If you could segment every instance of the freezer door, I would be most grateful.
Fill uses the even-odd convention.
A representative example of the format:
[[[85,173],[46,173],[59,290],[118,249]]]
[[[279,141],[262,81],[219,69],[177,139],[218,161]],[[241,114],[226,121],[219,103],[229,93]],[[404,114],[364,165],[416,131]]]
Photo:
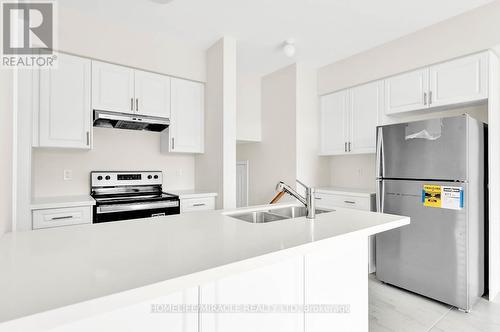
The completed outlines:
[[[382,207],[382,212],[408,216],[412,219],[410,225],[376,235],[376,262],[377,266],[376,275],[379,280],[464,309],[468,309],[467,288],[467,227],[466,204],[462,210],[455,210],[427,207],[422,202],[422,190],[424,184],[449,185],[449,183],[435,182],[403,181],[386,180],[383,184],[384,197]],[[465,184],[452,184],[456,186],[463,186],[465,195],[467,195],[468,190]]]
[[[463,116],[422,121],[379,127],[377,131],[377,177],[403,179],[467,180],[467,123],[469,119],[468,115]]]

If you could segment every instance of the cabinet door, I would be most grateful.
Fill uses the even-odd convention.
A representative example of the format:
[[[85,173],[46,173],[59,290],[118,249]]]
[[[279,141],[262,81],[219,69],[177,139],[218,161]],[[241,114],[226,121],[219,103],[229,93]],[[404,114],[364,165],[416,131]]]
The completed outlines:
[[[89,149],[91,145],[90,139],[92,118],[90,92],[91,86],[91,60],[64,54],[58,54],[58,68],[40,71],[39,139],[39,146],[45,147],[80,148]]]
[[[462,58],[433,66],[430,69],[430,103],[431,107],[443,106],[453,104],[464,103],[471,102],[488,98],[488,53],[483,53]]]
[[[352,88],[350,94],[350,141],[349,151],[352,153],[374,153],[376,145],[376,128],[378,120],[378,115],[380,110],[383,106],[383,81],[379,81]]]
[[[225,278],[210,284],[200,286],[201,305],[219,305],[222,309],[226,305],[235,305],[230,309],[234,311],[229,313],[225,312],[201,313],[201,331],[206,332],[253,332],[257,331],[288,332],[303,332],[303,313],[269,312],[258,311],[265,305],[302,305],[304,288],[303,271],[303,257],[296,257],[285,261]],[[254,305],[260,305],[256,312],[246,311]]]
[[[185,80],[172,78],[171,83],[171,124],[169,130],[169,151],[174,152],[199,153],[203,153],[204,149],[204,84]]]
[[[357,238],[351,237],[340,238],[329,245],[328,249],[313,251],[305,257],[304,271],[305,285],[305,307],[311,306],[305,316],[305,332],[357,331],[368,331],[368,297],[367,250],[367,239],[363,236],[357,236]],[[318,312],[312,308],[318,305],[331,305],[330,309],[335,312]]]
[[[169,307],[175,310],[182,310],[181,306],[192,307],[198,305],[198,287],[194,287],[181,291],[156,299],[95,316],[62,326],[50,331],[57,332],[117,331],[143,331],[162,332],[166,331],[173,332],[198,332],[198,312],[179,312],[167,311]]]
[[[135,108],[134,93],[134,70],[130,68],[120,66],[96,61],[92,61],[92,105],[94,110],[103,110],[127,113],[133,113]]]
[[[170,78],[162,75],[136,70],[135,73],[135,109],[138,114],[161,117],[170,117]]]
[[[348,89],[321,97],[320,104],[320,155],[331,155],[344,154],[347,152],[348,130],[348,98],[349,94]]]
[[[428,108],[429,73],[429,69],[425,68],[395,76],[385,79],[385,113],[389,115]]]

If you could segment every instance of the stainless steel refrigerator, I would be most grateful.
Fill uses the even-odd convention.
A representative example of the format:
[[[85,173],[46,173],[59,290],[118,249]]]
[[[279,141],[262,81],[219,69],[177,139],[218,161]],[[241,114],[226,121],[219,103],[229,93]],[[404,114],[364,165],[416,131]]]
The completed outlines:
[[[484,290],[484,261],[485,175],[485,141],[486,125],[466,115],[377,127],[377,210],[381,212],[409,216],[412,223],[405,227],[383,233],[376,236],[376,276],[380,280],[468,311]]]

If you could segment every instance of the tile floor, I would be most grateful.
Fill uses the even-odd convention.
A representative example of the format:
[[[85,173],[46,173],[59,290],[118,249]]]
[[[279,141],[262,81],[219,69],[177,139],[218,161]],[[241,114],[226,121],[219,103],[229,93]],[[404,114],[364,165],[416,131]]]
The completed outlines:
[[[470,313],[462,313],[455,308],[400,289],[380,282],[370,275],[369,285],[370,305],[370,332],[500,332],[500,301],[490,302],[482,299],[475,305]]]

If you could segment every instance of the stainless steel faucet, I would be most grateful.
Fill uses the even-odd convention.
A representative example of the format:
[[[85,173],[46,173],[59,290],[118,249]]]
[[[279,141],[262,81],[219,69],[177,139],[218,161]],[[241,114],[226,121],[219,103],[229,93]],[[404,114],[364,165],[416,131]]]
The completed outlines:
[[[276,189],[279,193],[286,193],[294,197],[306,206],[306,218],[311,219],[315,219],[315,189],[307,186],[299,180],[295,180],[306,189],[306,197],[304,197],[295,191],[293,188],[281,181],[277,184]],[[274,203],[281,198],[283,194],[279,194],[270,202]]]

